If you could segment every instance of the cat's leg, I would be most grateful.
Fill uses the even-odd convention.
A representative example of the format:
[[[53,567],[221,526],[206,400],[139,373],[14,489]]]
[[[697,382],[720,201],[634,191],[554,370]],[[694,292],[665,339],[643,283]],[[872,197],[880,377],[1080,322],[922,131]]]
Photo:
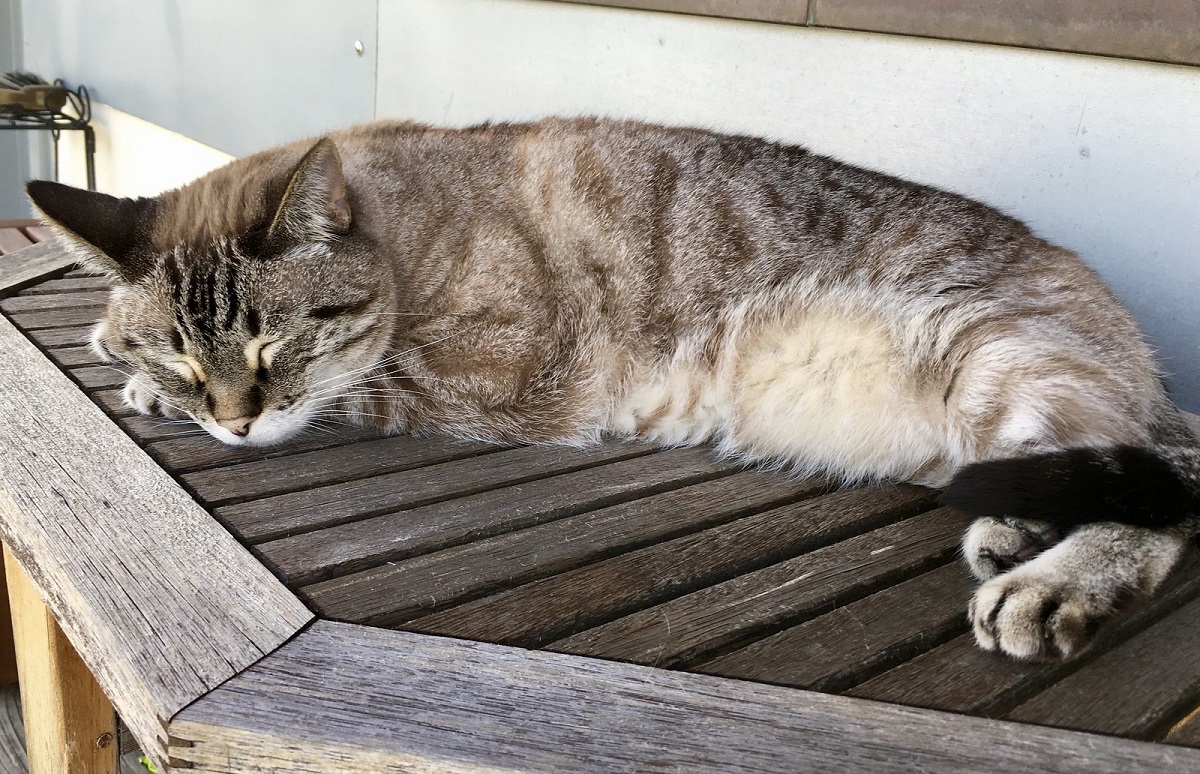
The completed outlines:
[[[1132,596],[1149,594],[1160,585],[1185,552],[1192,531],[1185,523],[1159,530],[1105,522],[1103,512],[1093,515],[1098,522],[1072,528],[1058,517],[1069,503],[1047,502],[1047,518],[1037,519],[1037,503],[1019,513],[980,510],[987,514],[972,525],[964,538],[964,554],[975,575],[983,582],[970,605],[969,615],[979,646],[1024,659],[1074,656],[1087,646],[1099,625],[1114,613],[1119,603]],[[969,461],[1021,458],[1036,454],[1055,455],[1070,447],[1148,446],[1151,432],[1130,408],[1121,379],[1105,380],[1102,368],[1078,368],[1073,375],[1064,365],[1071,362],[1061,353],[1026,360],[992,357],[986,350],[960,376],[954,403],[947,404],[962,431],[958,451]],[[1086,513],[1076,523],[1092,520]]]

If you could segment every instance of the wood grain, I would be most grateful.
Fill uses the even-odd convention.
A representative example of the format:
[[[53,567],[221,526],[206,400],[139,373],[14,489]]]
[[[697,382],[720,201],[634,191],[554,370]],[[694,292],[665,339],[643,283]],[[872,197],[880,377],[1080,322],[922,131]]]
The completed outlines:
[[[861,597],[885,585],[946,560],[956,550],[965,518],[949,509],[938,509],[873,531],[648,608],[549,645],[550,650],[677,668],[741,645],[753,639],[809,618],[841,602]]]
[[[666,772],[689,771],[728,772],[866,771],[877,772],[1066,772],[1127,774],[1131,771],[1190,772],[1200,767],[1200,751],[878,704],[848,698],[589,659],[319,621],[277,651],[181,712],[170,725],[172,759],[198,772],[376,772],[383,771]]]
[[[1173,726],[1163,740],[1168,743],[1194,747],[1200,747],[1200,705]]]
[[[21,297],[37,295],[56,295],[65,293],[84,292],[102,290],[111,288],[111,282],[105,277],[92,276],[68,277],[64,276],[63,278],[46,280],[19,292],[17,295]]]
[[[511,585],[562,572],[585,563],[723,523],[812,494],[812,483],[793,482],[756,473],[742,473],[536,526],[303,587],[300,592],[325,616],[382,626],[395,625],[413,617]],[[757,477],[758,485],[749,487],[747,477]]]
[[[8,255],[33,244],[33,241],[26,236],[19,228],[0,228],[0,256]]]
[[[45,329],[72,328],[92,324],[100,320],[103,314],[104,307],[100,305],[93,305],[59,310],[47,310],[18,312],[9,314],[9,318],[22,329],[28,331],[34,331]]]
[[[345,425],[322,429],[274,447],[234,447],[222,443],[206,433],[179,437],[172,433],[191,430],[183,425],[179,431],[163,432],[161,423],[149,418],[137,417],[122,421],[122,425],[137,438],[150,444],[146,448],[156,460],[176,473],[182,473],[205,468],[274,458],[301,452],[379,438],[379,430]],[[158,424],[159,430],[145,432],[151,422]],[[135,421],[145,419],[146,423]]]
[[[22,712],[30,774],[114,774],[117,770],[116,718],[111,704],[43,602],[38,592],[10,551],[5,547],[4,557],[22,691]]]
[[[244,540],[254,543],[359,520],[386,513],[469,495],[501,486],[517,484],[556,473],[582,469],[613,460],[644,455],[655,450],[650,446],[612,442],[581,450],[558,447],[526,447],[506,450],[486,455],[363,479],[216,508],[214,514]]]
[[[48,361],[4,319],[0,324],[0,481],[0,533],[149,756],[165,763],[164,723],[182,707],[277,646],[311,619],[311,614]]]
[[[90,345],[80,345],[57,348],[51,351],[51,359],[61,367],[66,368],[87,365],[99,365],[102,361]]]
[[[999,716],[1053,682],[1066,676],[1149,624],[1200,595],[1200,563],[1193,560],[1184,566],[1168,586],[1120,619],[1102,629],[1089,653],[1076,660],[1064,663],[1027,663],[1014,661],[979,649],[970,633],[957,637],[851,689],[849,695],[881,701],[966,713]]]
[[[891,489],[832,493],[775,509],[597,562],[408,623],[406,629],[532,648],[681,595],[734,578],[835,542],[851,533],[912,513],[929,500],[928,493],[908,487],[898,499]],[[813,492],[819,491],[820,483],[815,481]],[[860,507],[865,499],[873,505]]]
[[[216,505],[341,483],[346,481],[397,472],[498,451],[504,447],[477,442],[462,441],[444,437],[418,438],[411,436],[398,436],[291,455],[284,459],[279,458],[242,463],[182,475],[182,481],[207,505]]]
[[[1200,600],[1193,600],[1157,623],[1091,661],[1080,669],[1021,704],[1004,716],[1009,719],[1101,733],[1148,738],[1158,737],[1200,704]]]
[[[70,347],[85,346],[89,344],[92,331],[94,326],[90,324],[79,326],[75,326],[59,329],[46,329],[35,331],[28,337],[36,342],[41,346],[50,349],[57,347]]]
[[[29,246],[0,260],[0,298],[11,296],[25,287],[46,279],[61,275],[75,264],[74,259],[61,249],[53,239]]]
[[[32,294],[23,293],[0,301],[0,309],[6,312],[13,313],[75,308],[82,307],[102,307],[108,302],[109,291],[97,291],[58,293],[50,295]]]
[[[605,507],[732,473],[737,465],[715,462],[709,449],[677,449],[572,472],[327,529],[259,544],[256,552],[292,585],[305,585],[390,562]]]
[[[710,674],[837,693],[967,630],[965,610],[975,585],[962,561],[953,562],[888,588],[698,666],[692,670]]]

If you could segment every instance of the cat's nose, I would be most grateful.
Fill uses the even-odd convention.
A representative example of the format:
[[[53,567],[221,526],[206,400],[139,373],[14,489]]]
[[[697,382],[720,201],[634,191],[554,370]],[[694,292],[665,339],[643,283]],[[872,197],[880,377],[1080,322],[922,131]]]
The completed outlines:
[[[244,437],[249,434],[251,425],[254,421],[256,417],[241,417],[234,419],[229,419],[217,420],[217,424],[228,430],[236,436]]]

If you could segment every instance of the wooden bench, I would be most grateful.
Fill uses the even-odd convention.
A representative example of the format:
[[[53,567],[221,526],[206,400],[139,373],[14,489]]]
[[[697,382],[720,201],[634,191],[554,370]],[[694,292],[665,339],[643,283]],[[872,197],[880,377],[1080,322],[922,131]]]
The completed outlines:
[[[0,535],[142,747],[158,766],[229,772],[519,769],[537,771],[1061,770],[1066,771],[1200,771],[1200,575],[1200,561],[1190,560],[1164,593],[1110,625],[1090,653],[1068,664],[1019,664],[975,649],[963,613],[973,585],[956,553],[966,518],[936,504],[936,492],[908,485],[843,490],[716,461],[706,449],[665,450],[614,441],[591,449],[505,448],[442,438],[382,437],[361,429],[316,432],[277,450],[226,448],[193,426],[138,417],[120,403],[121,371],[99,364],[86,341],[106,299],[106,280],[80,270],[50,241],[0,259],[0,311],[0,453],[3,457]]]

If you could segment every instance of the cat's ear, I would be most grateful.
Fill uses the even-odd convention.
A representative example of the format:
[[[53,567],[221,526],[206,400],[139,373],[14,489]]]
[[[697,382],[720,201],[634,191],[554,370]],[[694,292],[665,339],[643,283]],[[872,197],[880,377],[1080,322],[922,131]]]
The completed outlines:
[[[349,230],[352,217],[340,155],[331,139],[324,138],[305,154],[291,175],[286,189],[268,231],[268,238],[274,242],[306,242],[335,240]]]
[[[119,281],[133,282],[150,270],[152,263],[146,250],[142,249],[154,209],[154,200],[121,198],[76,188],[55,182],[35,180],[27,183],[26,190],[29,198],[39,213],[69,250],[83,262],[104,272]]]

